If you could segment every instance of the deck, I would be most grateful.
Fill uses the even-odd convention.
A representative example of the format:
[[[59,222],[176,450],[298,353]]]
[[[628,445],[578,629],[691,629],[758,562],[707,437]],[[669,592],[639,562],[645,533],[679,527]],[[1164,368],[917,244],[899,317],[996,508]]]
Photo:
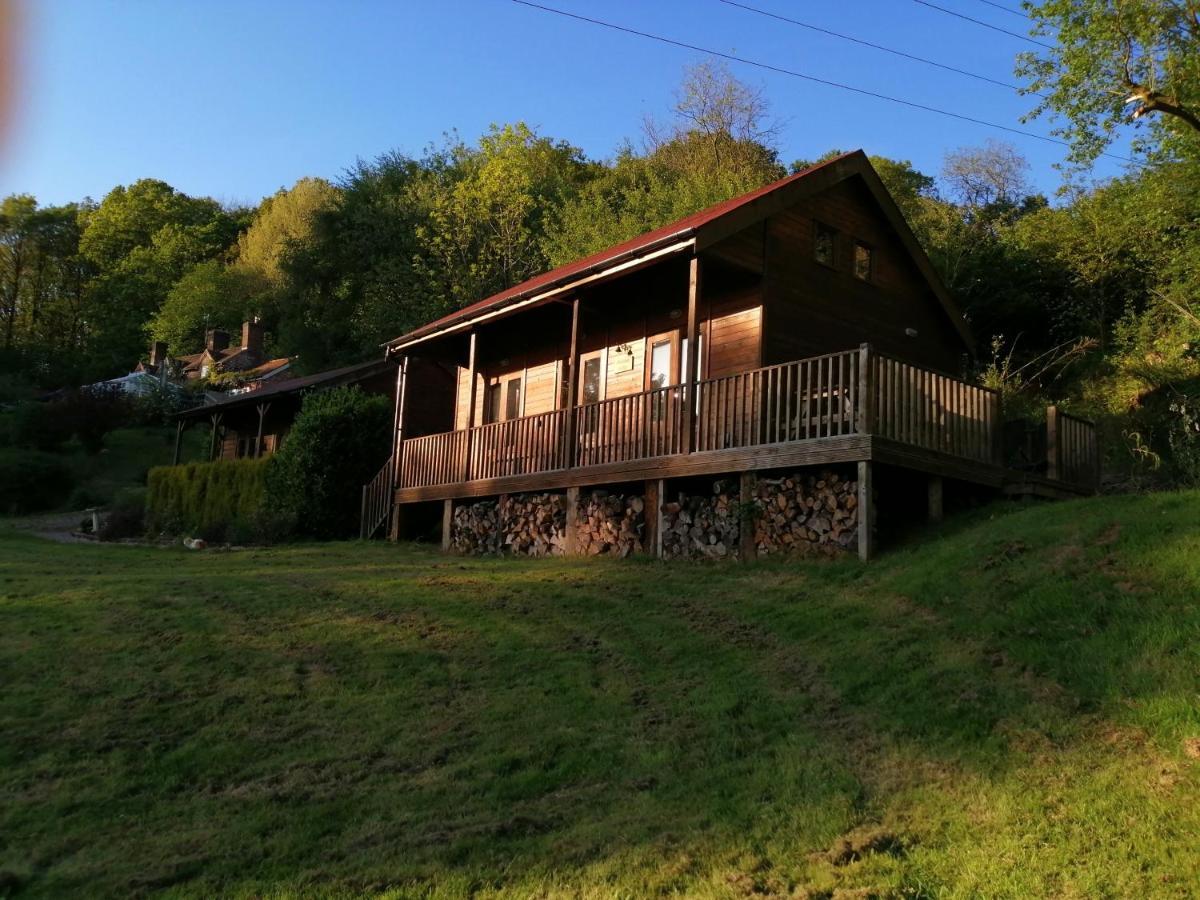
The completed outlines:
[[[1034,484],[1065,493],[1088,493],[1094,489],[1099,461],[1093,427],[1085,421],[1056,412],[1052,460],[1044,473],[1014,472],[1003,466],[1001,407],[996,392],[880,354],[864,347],[697,382],[692,404],[683,385],[675,385],[497,423],[401,441],[398,464],[391,459],[375,483],[364,489],[364,509],[368,496],[401,504],[651,479],[852,462],[873,461],[999,488],[1015,484]]]

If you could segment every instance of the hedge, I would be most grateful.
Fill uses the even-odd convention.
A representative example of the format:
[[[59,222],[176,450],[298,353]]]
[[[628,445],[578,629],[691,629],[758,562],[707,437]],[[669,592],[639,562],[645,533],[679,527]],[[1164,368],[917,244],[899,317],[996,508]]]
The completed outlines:
[[[152,468],[148,474],[147,525],[152,533],[184,534],[201,537],[209,541],[239,541],[264,537],[266,511],[264,503],[266,476],[273,458],[267,457],[258,459],[228,460]]]
[[[0,448],[0,514],[24,514],[53,508],[62,504],[73,488],[73,473],[59,456],[35,450],[12,448]]]

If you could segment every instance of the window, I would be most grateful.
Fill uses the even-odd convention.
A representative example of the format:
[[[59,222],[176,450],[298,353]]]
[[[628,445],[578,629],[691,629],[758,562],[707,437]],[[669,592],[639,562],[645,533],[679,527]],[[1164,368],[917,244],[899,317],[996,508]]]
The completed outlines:
[[[596,404],[602,399],[603,363],[603,354],[606,350],[581,358],[581,376],[579,384],[579,404],[587,408],[590,404]],[[581,434],[590,434],[597,431],[599,422],[599,409],[593,406],[583,411],[579,420]]]
[[[825,266],[835,266],[836,234],[835,230],[819,222],[814,222],[814,259]]]
[[[856,278],[866,281],[872,280],[873,274],[873,248],[856,240],[854,247],[854,274]]]
[[[505,418],[509,420],[520,417],[521,399],[521,382],[520,378],[514,378],[509,380],[506,385]]]
[[[494,423],[500,421],[501,403],[501,392],[502,388],[501,384],[497,383],[488,386],[487,391],[487,400],[485,410],[485,424]]]

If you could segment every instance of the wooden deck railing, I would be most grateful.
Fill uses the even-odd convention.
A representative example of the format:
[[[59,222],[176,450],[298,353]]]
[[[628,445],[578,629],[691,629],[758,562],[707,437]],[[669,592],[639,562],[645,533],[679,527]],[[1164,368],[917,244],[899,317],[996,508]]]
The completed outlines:
[[[860,351],[847,351],[698,382],[697,451],[709,451],[853,434],[858,430]]]
[[[992,390],[974,385],[880,355],[874,355],[875,411],[874,434],[911,445],[989,464],[1001,464],[1001,414],[998,394]]]
[[[566,435],[567,410],[554,411],[486,425],[472,429],[470,478],[480,479],[537,473],[567,468]]]
[[[584,466],[623,462],[683,453],[684,386],[674,385],[609,399],[575,408],[575,441],[574,466]]]
[[[1094,423],[1061,411],[1054,405],[1047,409],[1046,437],[1047,451],[1047,478],[1095,489],[1099,483],[1100,459]]]
[[[372,538],[378,530],[388,519],[392,506],[395,464],[394,456],[390,456],[370,482],[363,486],[360,517],[360,538],[366,540]]]
[[[398,486],[424,487],[611,464],[698,452],[707,452],[867,434],[986,465],[1001,465],[1001,409],[996,392],[885,356],[864,347],[698,382],[691,412],[685,386],[675,385],[498,423],[403,441]],[[1049,476],[1082,484],[1098,460],[1091,424],[1059,413],[1057,455]]]

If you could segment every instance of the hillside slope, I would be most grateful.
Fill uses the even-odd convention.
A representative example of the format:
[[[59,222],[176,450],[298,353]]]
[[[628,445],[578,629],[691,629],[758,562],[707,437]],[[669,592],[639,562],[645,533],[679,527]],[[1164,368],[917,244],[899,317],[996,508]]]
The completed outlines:
[[[701,565],[606,560],[524,561],[444,558],[425,548],[341,543],[223,553],[124,547],[59,546],[0,531],[0,896],[211,894],[443,896],[613,895],[786,896],[1024,897],[1193,896],[1200,874],[1200,526],[1195,493],[984,509],[874,563]]]

